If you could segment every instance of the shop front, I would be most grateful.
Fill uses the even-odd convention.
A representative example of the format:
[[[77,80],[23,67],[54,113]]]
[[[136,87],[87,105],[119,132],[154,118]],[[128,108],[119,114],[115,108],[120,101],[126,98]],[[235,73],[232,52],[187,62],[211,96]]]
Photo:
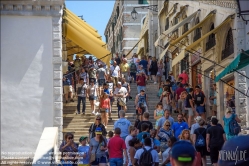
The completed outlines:
[[[194,87],[198,85],[199,86],[202,88],[202,66],[200,56],[201,52],[202,54],[202,49],[200,48],[194,53],[196,54],[191,54],[191,79],[192,83],[191,81],[191,86]]]

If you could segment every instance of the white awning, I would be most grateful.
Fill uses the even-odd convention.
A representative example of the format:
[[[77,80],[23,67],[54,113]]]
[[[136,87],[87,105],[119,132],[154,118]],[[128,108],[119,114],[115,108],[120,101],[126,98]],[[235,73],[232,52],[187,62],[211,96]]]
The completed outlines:
[[[182,21],[175,25],[171,27],[167,30],[162,33],[158,38],[156,42],[154,43],[155,47],[157,47],[160,40],[171,33],[172,32],[176,30],[180,27],[189,22],[193,19],[200,10],[197,11],[189,16],[189,17],[186,18]]]
[[[160,60],[163,58],[170,46],[171,45],[167,46],[167,48],[160,54],[159,59]]]
[[[179,55],[178,55],[173,59],[172,64],[172,68],[174,66],[179,62],[185,57],[185,50],[182,50]]]

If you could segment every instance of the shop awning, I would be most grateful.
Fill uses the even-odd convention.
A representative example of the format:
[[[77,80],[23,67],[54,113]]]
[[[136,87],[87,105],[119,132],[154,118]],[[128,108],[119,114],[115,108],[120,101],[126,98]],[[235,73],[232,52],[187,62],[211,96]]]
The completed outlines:
[[[75,16],[68,14],[68,10],[63,10],[66,12],[63,16],[64,21],[63,26],[64,30],[64,34],[63,34],[65,38],[70,40],[73,44],[70,45],[74,45],[77,47],[76,52],[80,47],[82,52],[84,49],[85,51],[99,59],[105,63],[108,64],[110,63],[111,55],[110,50],[109,52],[106,48],[106,43],[105,43],[100,39],[100,35],[95,35],[98,33],[96,32],[93,33],[93,29],[88,27],[89,26],[83,26],[83,24],[75,22],[77,21],[76,17],[78,18],[75,14]],[[85,21],[81,20],[80,21],[84,23],[84,22]],[[77,52],[74,53],[77,54]],[[76,48],[71,48],[74,49]]]
[[[179,42],[190,33],[192,32],[197,28],[198,28],[210,18],[216,13],[216,10],[211,11],[200,23],[199,23],[190,29],[178,38],[175,40],[169,43],[172,45],[174,45]]]
[[[225,68],[217,77],[216,75],[215,82],[217,82],[223,77],[228,74],[241,69],[247,66],[248,64],[249,66],[249,50],[248,50],[244,52],[242,52]]]
[[[185,57],[185,50],[182,50],[179,55],[178,55],[173,59],[172,64],[172,68],[174,66],[179,62]]]
[[[76,15],[74,13],[67,9],[65,9],[64,12],[65,17],[69,18],[77,24],[88,31],[93,35],[98,38],[101,39],[101,38],[100,34],[98,34],[96,29],[95,29],[83,20],[82,20]]]
[[[164,50],[159,56],[159,60],[161,60],[164,56],[168,50],[170,46],[167,46],[165,50],[164,48]]]
[[[214,34],[221,28],[231,21],[234,16],[235,15],[229,15],[220,25],[215,28],[204,35],[199,39],[187,47],[186,46],[185,50],[190,51],[191,51],[192,48],[198,44],[207,37],[212,34]]]
[[[189,22],[193,19],[200,10],[199,10],[195,12],[188,17],[186,18],[182,21],[175,25],[171,27],[167,30],[162,33],[158,38],[154,44],[156,47],[157,47],[160,40],[171,33],[176,30],[180,27]]]

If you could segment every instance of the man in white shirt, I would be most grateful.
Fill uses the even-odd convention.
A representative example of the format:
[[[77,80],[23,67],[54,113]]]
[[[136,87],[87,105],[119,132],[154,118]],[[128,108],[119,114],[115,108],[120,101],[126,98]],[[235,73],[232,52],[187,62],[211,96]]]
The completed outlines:
[[[125,111],[126,111],[127,107],[126,109],[126,98],[128,95],[127,89],[124,87],[122,87],[122,83],[120,82],[118,82],[114,92],[114,97],[118,98],[116,99],[119,100],[117,105],[118,105],[118,114],[121,109]],[[120,101],[122,100],[122,104],[120,103],[119,102]],[[118,116],[119,118],[119,113]]]
[[[110,68],[110,74],[112,78],[113,76],[114,80],[114,84],[117,85],[118,81],[118,79],[120,76],[120,69],[115,60],[113,64]]]
[[[142,149],[137,150],[134,157],[134,161],[133,165],[137,166],[141,164],[140,162],[143,160],[145,161],[145,160],[141,158],[141,157],[144,151],[144,149],[145,148],[148,152],[151,148],[152,150],[150,152],[152,157],[152,161],[151,166],[159,166],[159,161],[158,152],[156,150],[152,149],[151,144],[152,144],[151,139],[148,137],[144,139],[144,145],[145,145],[144,148],[140,148]],[[140,157],[141,159],[140,161]],[[149,162],[148,164],[150,164]]]

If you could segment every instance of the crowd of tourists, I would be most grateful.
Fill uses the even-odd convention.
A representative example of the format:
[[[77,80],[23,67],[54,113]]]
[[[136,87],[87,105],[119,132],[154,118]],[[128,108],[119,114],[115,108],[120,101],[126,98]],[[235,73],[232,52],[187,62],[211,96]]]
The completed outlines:
[[[249,145],[245,141],[249,141],[249,136],[238,136],[240,129],[239,124],[241,121],[232,107],[228,107],[223,118],[224,126],[219,123],[217,118],[216,89],[216,85],[213,83],[213,93],[208,95],[204,93],[200,86],[191,87],[187,72],[183,71],[180,75],[174,77],[172,72],[168,72],[167,63],[168,59],[158,60],[154,57],[147,57],[143,56],[140,60],[135,53],[130,61],[123,56],[119,58],[118,53],[111,61],[111,65],[109,68],[99,61],[94,62],[92,57],[86,58],[82,58],[76,57],[73,64],[69,62],[68,72],[64,75],[63,81],[66,103],[73,102],[73,93],[78,97],[77,114],[85,114],[86,108],[86,100],[89,99],[91,106],[90,112],[96,116],[95,121],[89,128],[89,135],[80,137],[79,141],[80,145],[75,142],[73,134],[67,133],[63,142],[60,147],[62,154],[62,165],[101,166],[121,166],[124,164],[130,166],[159,166],[159,157],[162,158],[160,164],[164,166],[206,166],[206,156],[210,156],[212,165],[226,166],[235,162],[235,161],[219,159],[219,150],[227,150],[229,142],[236,142],[235,139],[241,140],[239,147],[241,151],[248,149]],[[150,111],[148,94],[146,94],[146,89],[149,79],[158,86],[158,92],[154,94],[150,94],[150,98],[158,98],[158,102],[154,105],[156,109]],[[106,127],[112,115],[112,109],[114,102],[118,109],[118,120],[114,122],[113,131],[106,131]],[[134,125],[125,117],[127,109],[133,109],[137,116]],[[246,153],[243,160],[236,161],[236,165],[249,165],[249,155]],[[214,116],[206,117],[207,112],[206,105],[207,101],[212,102],[211,113]],[[130,84],[137,84],[137,92],[136,96],[131,96],[131,91]],[[127,102],[134,102],[135,107],[131,108],[127,108]],[[154,117],[150,117],[150,112],[153,112]],[[155,126],[150,120],[155,119]],[[231,150],[238,150],[234,145]],[[82,111],[80,110],[81,102],[83,103]],[[172,114],[177,115],[174,119]],[[241,144],[244,140],[245,145]]]

